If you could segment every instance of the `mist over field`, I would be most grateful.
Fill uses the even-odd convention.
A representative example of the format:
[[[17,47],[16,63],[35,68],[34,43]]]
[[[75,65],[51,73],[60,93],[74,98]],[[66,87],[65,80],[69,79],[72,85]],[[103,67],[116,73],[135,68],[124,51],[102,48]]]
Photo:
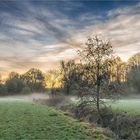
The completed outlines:
[[[49,98],[50,97],[46,94],[42,93],[30,93],[32,94],[24,95],[12,95],[4,96],[0,98],[0,101],[7,101],[5,102],[9,101],[7,102],[14,101],[22,101],[25,102],[23,101],[28,102],[32,102],[36,100],[39,100],[44,99],[44,100]]]

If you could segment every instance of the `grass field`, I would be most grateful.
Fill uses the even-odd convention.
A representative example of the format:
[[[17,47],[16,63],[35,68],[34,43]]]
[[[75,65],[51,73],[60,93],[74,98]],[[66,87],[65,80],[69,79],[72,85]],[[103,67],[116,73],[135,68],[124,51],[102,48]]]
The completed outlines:
[[[105,99],[103,100],[107,103],[105,104],[111,106],[113,110],[117,111],[121,111],[126,112],[131,115],[140,115],[140,97],[137,99],[122,99],[114,101],[111,101],[107,99]],[[72,102],[75,103],[79,102],[78,101],[78,99],[76,98],[72,98]]]
[[[60,112],[48,107],[31,103],[19,102],[0,102],[0,140],[104,140],[108,138],[106,136],[102,134],[101,130],[96,128],[97,129],[90,128],[69,117],[64,115]]]
[[[140,115],[140,99],[123,99],[119,100],[110,104],[111,106],[114,110],[127,112],[129,114],[136,115]]]

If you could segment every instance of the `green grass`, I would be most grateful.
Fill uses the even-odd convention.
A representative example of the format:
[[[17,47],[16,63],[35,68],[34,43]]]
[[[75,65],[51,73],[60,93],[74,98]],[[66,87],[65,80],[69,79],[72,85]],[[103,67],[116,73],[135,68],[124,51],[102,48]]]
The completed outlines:
[[[131,115],[140,115],[140,99],[124,99],[122,100],[123,99],[119,100],[113,103],[111,103],[111,106],[114,110],[126,112]]]
[[[136,99],[122,99],[114,101],[110,101],[109,99],[104,99],[104,100],[106,104],[107,105],[111,106],[113,110],[121,112],[124,111],[122,112],[126,112],[131,115],[140,115],[140,98]],[[72,97],[72,102],[75,104],[77,104],[78,100],[79,99],[73,98]]]
[[[76,120],[64,115],[64,114],[53,109],[48,107],[31,103],[19,102],[0,102],[0,140],[103,140],[108,139],[102,132],[102,130],[96,128],[96,129],[91,128],[87,125],[84,125],[80,123]]]

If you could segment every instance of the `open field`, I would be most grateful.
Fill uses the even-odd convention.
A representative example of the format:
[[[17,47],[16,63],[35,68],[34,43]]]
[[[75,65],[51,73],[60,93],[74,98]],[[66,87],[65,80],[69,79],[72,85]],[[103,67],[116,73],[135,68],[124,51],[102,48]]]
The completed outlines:
[[[107,105],[111,106],[113,110],[117,111],[121,111],[126,112],[129,114],[138,115],[140,115],[140,98],[136,99],[131,98],[133,99],[128,98],[130,99],[122,99],[114,101],[111,101],[107,99],[107,101],[105,98],[104,102],[105,101]],[[74,103],[78,102],[78,99],[73,97],[72,96],[72,100]]]
[[[32,94],[28,94],[22,95],[23,94],[19,95],[21,94],[17,95],[10,95],[2,96],[0,97],[0,101],[8,101],[9,102],[14,101],[18,101],[31,102],[35,100],[44,99],[48,99],[49,98],[48,94],[44,93],[30,93]]]
[[[104,99],[106,100],[104,100],[107,104],[108,105],[112,107],[112,109],[116,111],[116,110],[119,111],[123,111],[129,113],[127,114],[136,115],[140,115],[140,98],[138,97],[137,99],[133,98],[126,99],[122,99],[114,101],[109,102],[111,101],[109,100]],[[78,99],[73,97],[72,98],[72,102],[74,103],[78,102]]]
[[[114,110],[127,112],[127,113],[135,115],[140,115],[140,100],[139,96],[136,100],[136,98],[121,99],[114,102],[109,103]],[[9,101],[7,102],[17,101],[32,102],[35,100],[48,99],[48,94],[38,93],[32,93],[34,94],[26,95],[20,95],[16,96],[14,95],[12,96],[8,96],[0,97],[0,101],[7,101],[5,102]],[[77,102],[78,100],[77,98],[72,96],[73,97],[70,97],[72,101],[73,102]]]
[[[127,113],[135,115],[140,115],[140,99],[123,99],[119,100],[111,104],[111,105],[114,110],[127,112]]]
[[[43,140],[94,140],[92,139],[99,140],[103,140],[107,138],[100,132],[101,131],[96,129],[92,129],[86,126],[86,127],[82,124],[75,120],[69,117],[62,114],[62,113],[55,110],[51,108],[46,107],[46,106],[39,105],[32,103],[15,101],[13,102],[0,102],[0,139],[7,140],[14,140],[18,139],[27,140],[36,140],[34,139]]]

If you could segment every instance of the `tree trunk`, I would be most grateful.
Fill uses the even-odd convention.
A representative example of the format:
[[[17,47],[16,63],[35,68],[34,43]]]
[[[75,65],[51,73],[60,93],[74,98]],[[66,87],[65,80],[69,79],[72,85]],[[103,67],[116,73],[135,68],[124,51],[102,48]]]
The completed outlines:
[[[103,122],[102,115],[100,111],[100,78],[97,83],[97,103],[96,101],[97,110],[99,117],[100,124],[103,126]]]
[[[100,81],[98,77],[97,82],[97,109],[99,115],[100,113]]]
[[[99,104],[100,98],[100,73],[99,64],[98,62],[97,69],[97,110],[99,115],[100,113],[100,102]]]
[[[66,92],[68,96],[70,93],[70,86],[68,84],[66,87]]]
[[[99,119],[102,126],[103,124],[102,117],[100,111],[100,88],[101,84],[100,86],[101,82],[100,71],[100,67],[98,62],[97,69],[97,98],[96,96],[97,100],[96,103],[98,115],[99,115]]]

